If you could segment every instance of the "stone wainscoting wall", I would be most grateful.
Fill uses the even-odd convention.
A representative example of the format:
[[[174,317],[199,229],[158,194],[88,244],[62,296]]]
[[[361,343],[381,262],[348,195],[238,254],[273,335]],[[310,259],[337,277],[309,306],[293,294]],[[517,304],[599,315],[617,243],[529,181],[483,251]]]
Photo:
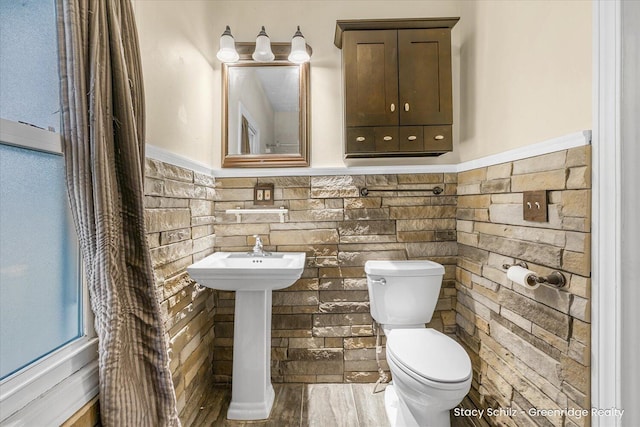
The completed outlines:
[[[429,326],[456,336],[472,357],[474,377],[471,391],[462,406],[472,409],[513,409],[471,421],[476,425],[524,425],[587,426],[591,420],[555,414],[527,413],[531,408],[544,409],[590,408],[590,173],[591,147],[587,146],[458,173],[237,178],[214,178],[149,158],[146,163],[145,200],[148,237],[171,348],[171,363],[181,419],[188,426],[198,413],[201,395],[215,382],[230,382],[232,370],[234,292],[211,292],[195,284],[185,271],[188,265],[215,251],[250,251],[256,233],[264,239],[266,251],[304,251],[308,258],[303,276],[293,287],[274,292],[272,324],[272,378],[274,382],[375,382],[378,376],[364,265],[368,259],[430,259],[446,265],[445,278],[436,311]],[[531,269],[545,276],[555,269],[563,272],[570,283],[566,289],[558,290],[546,285],[531,291],[508,281],[501,265],[525,260]],[[276,215],[246,215],[239,224],[225,209],[253,207],[253,187],[259,183],[274,183],[274,206],[290,209],[283,224]],[[522,195],[526,190],[548,190],[549,222],[535,223],[522,220]],[[444,193],[437,196],[428,191],[435,186],[444,187]],[[360,196],[359,189],[365,186],[371,190],[367,197]],[[382,352],[382,367],[388,369]]]
[[[187,266],[213,252],[215,239],[213,209],[215,194],[215,181],[212,177],[152,159],[146,159],[145,193],[146,224],[159,297],[170,344],[171,356],[170,366],[176,391],[179,415],[183,425],[188,426],[198,414],[202,395],[213,382],[212,366],[214,330],[213,326],[214,312],[214,292],[195,284],[186,273]]]
[[[215,225],[215,251],[248,251],[255,243],[253,235],[261,235],[267,251],[301,251],[307,253],[307,265],[302,278],[292,287],[273,293],[272,340],[272,378],[274,382],[376,382],[378,375],[375,354],[375,339],[369,307],[364,265],[368,259],[432,259],[446,266],[446,274],[439,301],[430,326],[451,334],[456,332],[455,307],[455,276],[457,256],[456,229],[456,174],[435,173],[419,175],[304,176],[269,178],[218,178],[216,182]],[[213,368],[218,382],[229,381],[232,371],[234,292],[217,292]],[[253,208],[253,188],[258,183],[274,183],[274,207],[284,207],[289,209],[286,221],[281,224],[277,215],[243,215],[241,224],[236,223],[236,216],[224,213],[227,208]],[[436,186],[444,187],[444,193],[436,196],[428,190]],[[359,188],[365,186],[370,189],[369,197],[360,197]],[[388,369],[382,352],[383,369]]]
[[[472,390],[463,403],[466,408],[513,409],[512,413],[496,413],[474,421],[474,425],[541,426],[583,426],[591,424],[588,416],[580,418],[568,416],[560,411],[569,408],[590,409],[590,266],[591,156],[590,145],[531,158],[458,173],[457,237],[459,256],[456,277],[457,298],[456,317],[459,338],[466,346],[472,358],[474,374]],[[501,265],[526,260],[530,269],[542,275],[558,269],[567,277],[569,285],[561,291],[545,284],[533,291],[508,281]],[[549,221],[541,223],[523,221],[523,191],[548,189]],[[561,410],[547,415],[534,410]]]

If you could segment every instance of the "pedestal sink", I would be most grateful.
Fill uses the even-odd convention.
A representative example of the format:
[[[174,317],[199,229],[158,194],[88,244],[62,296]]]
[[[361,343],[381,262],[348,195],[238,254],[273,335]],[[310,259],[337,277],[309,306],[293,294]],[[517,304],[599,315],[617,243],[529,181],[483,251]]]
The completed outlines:
[[[217,252],[188,267],[187,271],[196,282],[209,288],[236,292],[234,327],[232,398],[227,414],[227,419],[240,420],[256,420],[268,418],[274,401],[274,393],[270,375],[271,333],[272,290],[285,288],[292,285],[301,275],[304,269],[305,253],[274,252],[265,254]]]

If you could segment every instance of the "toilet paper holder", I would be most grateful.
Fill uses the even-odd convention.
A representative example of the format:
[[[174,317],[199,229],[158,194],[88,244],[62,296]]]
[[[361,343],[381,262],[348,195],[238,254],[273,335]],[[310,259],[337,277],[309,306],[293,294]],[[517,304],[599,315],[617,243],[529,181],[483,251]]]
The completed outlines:
[[[536,274],[534,278],[537,283],[543,283],[551,285],[558,288],[562,288],[566,286],[566,278],[560,271],[554,271],[547,276],[540,276]],[[508,264],[503,264],[502,269],[507,270],[513,266],[519,266],[523,268],[528,269],[527,263],[523,261],[518,261],[512,265]]]

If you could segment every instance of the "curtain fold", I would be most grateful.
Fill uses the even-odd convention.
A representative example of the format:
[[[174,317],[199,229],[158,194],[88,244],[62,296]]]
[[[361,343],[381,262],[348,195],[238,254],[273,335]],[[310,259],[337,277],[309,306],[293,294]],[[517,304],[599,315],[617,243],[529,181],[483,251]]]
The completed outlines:
[[[130,0],[57,0],[63,131],[63,151],[65,159],[67,184],[73,217],[80,242],[99,344],[100,398],[102,423],[106,426],[179,426],[174,388],[169,367],[168,344],[160,309],[144,225],[144,95],[137,32]]]

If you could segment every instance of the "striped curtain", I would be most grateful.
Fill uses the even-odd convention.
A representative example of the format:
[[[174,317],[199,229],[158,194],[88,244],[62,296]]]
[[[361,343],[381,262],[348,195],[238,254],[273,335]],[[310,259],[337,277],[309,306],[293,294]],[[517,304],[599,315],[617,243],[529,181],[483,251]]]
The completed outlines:
[[[57,0],[61,87],[62,127],[67,186],[76,228],[79,237],[99,344],[100,406],[103,426],[127,427],[179,426],[174,388],[169,367],[168,347],[145,233],[143,195],[144,142],[144,95],[137,32],[130,0]]]

